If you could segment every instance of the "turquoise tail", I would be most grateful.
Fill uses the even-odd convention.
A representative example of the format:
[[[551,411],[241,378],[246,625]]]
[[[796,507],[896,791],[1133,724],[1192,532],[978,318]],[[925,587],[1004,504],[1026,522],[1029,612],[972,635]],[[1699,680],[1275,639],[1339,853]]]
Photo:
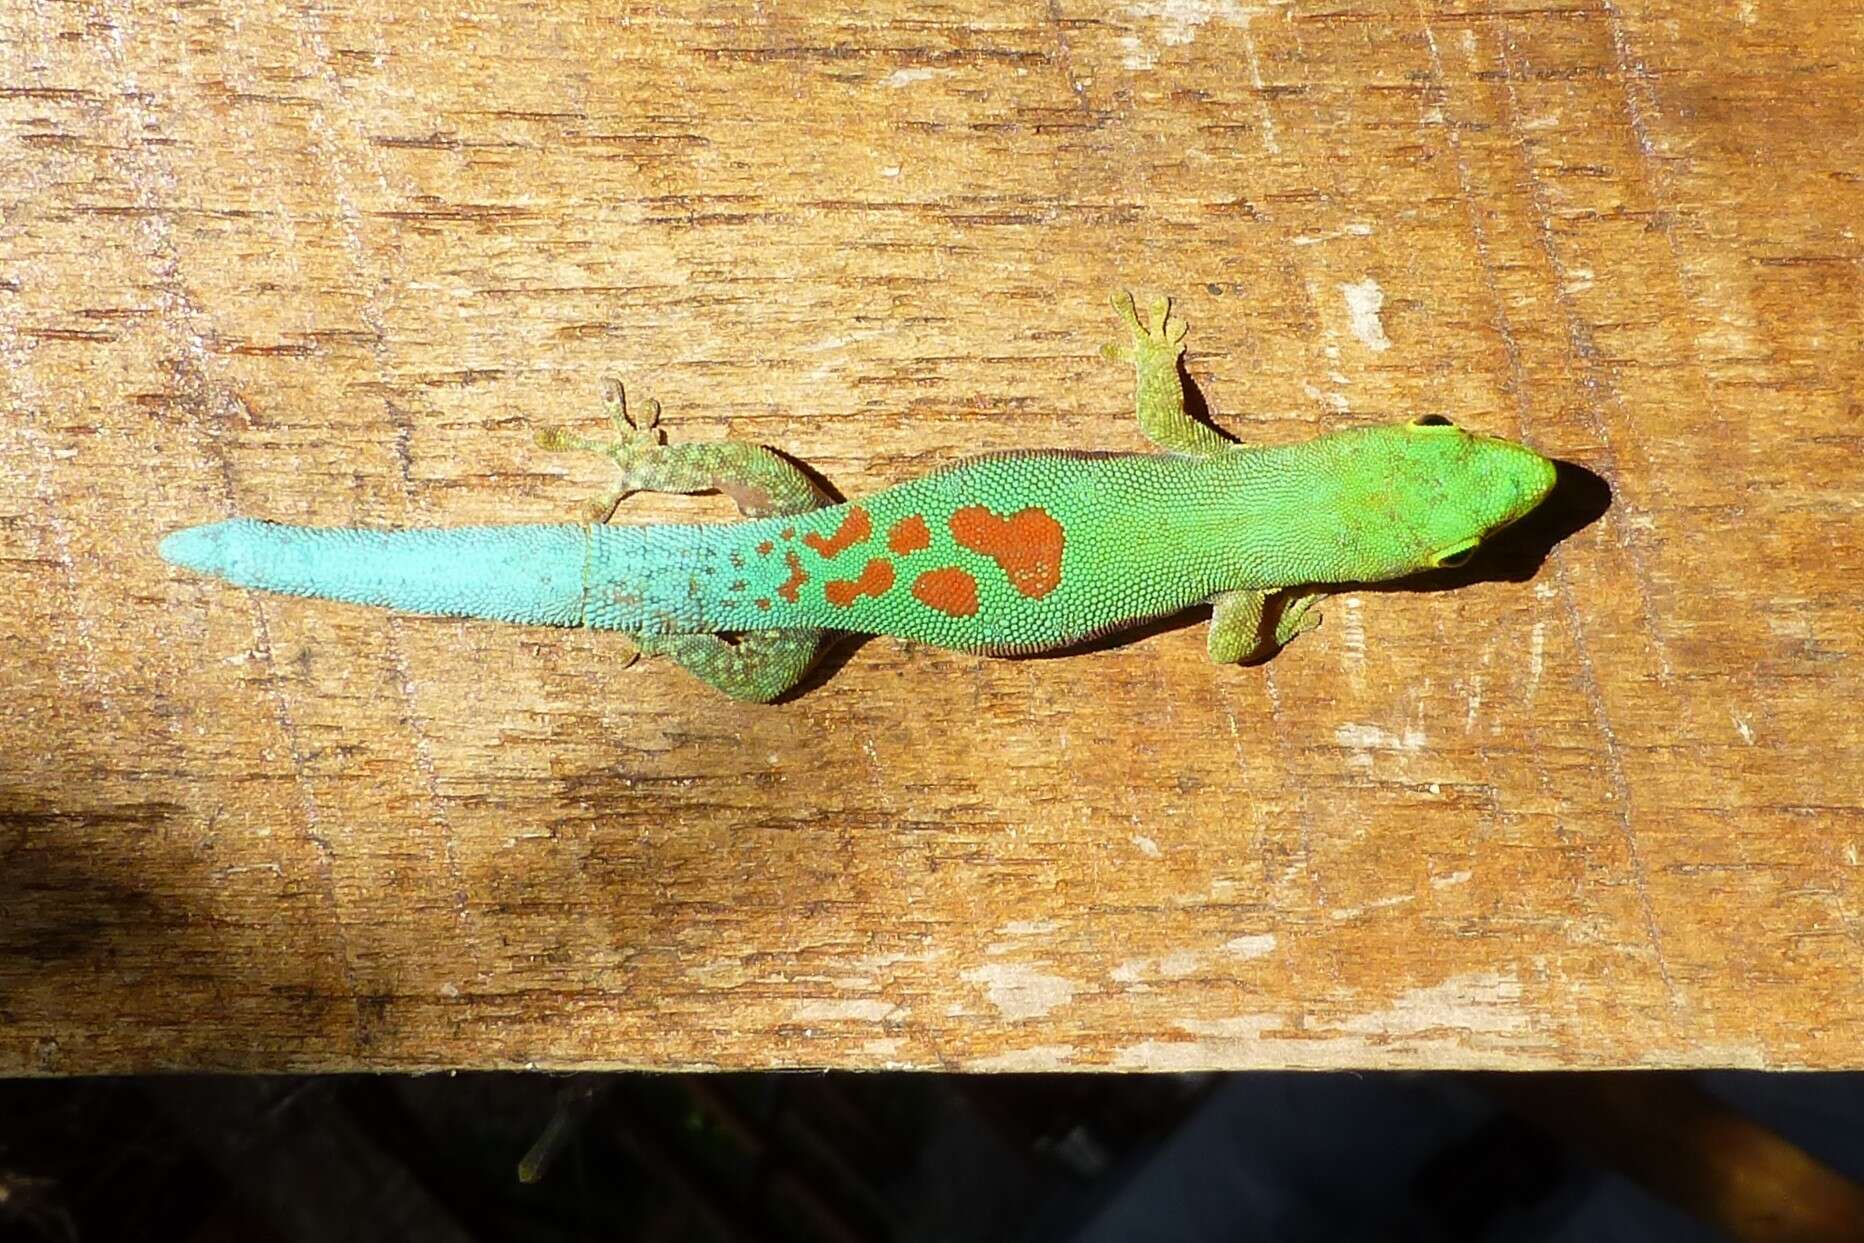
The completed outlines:
[[[516,525],[398,530],[299,527],[250,519],[235,519],[174,532],[160,543],[160,555],[170,563],[250,588],[378,606],[431,615],[473,617],[534,624],[572,626],[583,625],[589,528],[575,525]]]

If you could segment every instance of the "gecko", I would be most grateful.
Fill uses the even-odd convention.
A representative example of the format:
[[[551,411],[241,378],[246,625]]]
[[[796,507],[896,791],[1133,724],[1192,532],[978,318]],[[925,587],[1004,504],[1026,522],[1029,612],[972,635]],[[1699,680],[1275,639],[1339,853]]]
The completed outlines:
[[[1101,354],[1134,368],[1138,427],[1161,453],[1021,449],[971,457],[854,501],[834,503],[798,465],[766,447],[739,441],[666,444],[657,401],[634,414],[618,381],[604,389],[613,437],[594,439],[558,430],[536,436],[544,449],[597,453],[620,469],[619,485],[588,507],[585,522],[392,529],[302,527],[242,517],[172,532],[158,546],[167,562],[248,588],[446,616],[625,632],[635,654],[663,655],[736,701],[771,702],[799,684],[833,631],[877,634],[974,653],[1012,656],[1072,647],[1125,627],[1209,604],[1208,656],[1221,665],[1267,656],[1318,624],[1327,587],[1387,580],[1465,562],[1484,541],[1537,506],[1555,485],[1554,463],[1518,442],[1465,430],[1439,414],[1335,431],[1292,445],[1245,446],[1187,413],[1180,367],[1187,327],[1164,296],[1150,301],[1143,319],[1130,292],[1112,296],[1126,336]],[[616,525],[611,520],[624,498],[636,492],[725,493],[744,516],[731,522]]]

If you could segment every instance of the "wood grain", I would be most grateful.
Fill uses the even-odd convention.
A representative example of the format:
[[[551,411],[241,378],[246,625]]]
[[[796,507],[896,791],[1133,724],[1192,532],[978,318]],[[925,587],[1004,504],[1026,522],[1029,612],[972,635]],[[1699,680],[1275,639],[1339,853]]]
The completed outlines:
[[[1121,5],[525,5],[78,4],[33,1],[0,13],[0,593],[0,1073],[474,1066],[1133,1068],[1360,1066],[1864,1065],[1863,533],[1860,529],[1863,19],[1813,2],[1364,5],[1137,0]],[[728,704],[658,661],[622,669],[613,637],[429,620],[248,594],[168,570],[153,554],[161,533],[234,513],[300,521],[389,524],[559,520],[605,483],[597,467],[533,448],[536,427],[596,428],[604,373],[665,401],[673,435],[775,444],[855,495],[974,452],[1021,446],[1140,447],[1125,377],[1096,358],[1115,284],[1173,291],[1192,329],[1189,371],[1220,425],[1261,443],[1429,410],[1525,440],[1578,467],[1548,527],[1441,590],[1353,593],[1267,668],[1212,669],[1189,623],[1060,660],[995,661],[874,641],[843,651],[798,700],[771,708]],[[640,499],[628,516],[725,515],[724,502]]]

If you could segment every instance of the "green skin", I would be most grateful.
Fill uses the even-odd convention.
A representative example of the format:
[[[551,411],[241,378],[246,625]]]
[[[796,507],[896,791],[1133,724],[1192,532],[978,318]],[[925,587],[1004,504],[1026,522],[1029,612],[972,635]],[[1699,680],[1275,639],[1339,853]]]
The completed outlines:
[[[1131,339],[1102,352],[1136,368],[1138,423],[1164,454],[1015,452],[973,459],[853,502],[830,505],[802,471],[770,450],[737,442],[665,446],[654,402],[643,420],[631,419],[618,385],[607,395],[617,437],[600,442],[562,433],[540,435],[543,446],[601,453],[621,469],[622,486],[596,504],[590,524],[378,531],[289,527],[242,518],[174,533],[161,546],[167,560],[246,586],[430,613],[628,631],[642,651],[666,655],[734,699],[768,702],[807,674],[827,631],[885,634],[961,650],[1000,654],[1048,651],[1208,601],[1214,609],[1208,644],[1213,661],[1234,664],[1266,653],[1319,623],[1317,585],[1381,581],[1463,561],[1487,538],[1534,508],[1554,485],[1553,464],[1519,443],[1464,432],[1439,417],[1336,433],[1291,446],[1244,448],[1186,414],[1178,368],[1186,329],[1159,298],[1142,321],[1129,294],[1113,298]],[[632,491],[728,493],[748,520],[725,524],[608,525],[607,518]],[[1271,626],[1269,601],[1287,592]]]

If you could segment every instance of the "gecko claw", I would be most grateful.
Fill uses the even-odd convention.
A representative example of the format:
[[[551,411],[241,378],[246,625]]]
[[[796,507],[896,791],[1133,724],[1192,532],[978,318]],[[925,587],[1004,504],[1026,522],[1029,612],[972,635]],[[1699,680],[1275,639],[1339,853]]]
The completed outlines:
[[[1132,293],[1128,290],[1122,289],[1113,292],[1110,297],[1110,303],[1114,310],[1134,333],[1144,333],[1144,328],[1139,318]]]

